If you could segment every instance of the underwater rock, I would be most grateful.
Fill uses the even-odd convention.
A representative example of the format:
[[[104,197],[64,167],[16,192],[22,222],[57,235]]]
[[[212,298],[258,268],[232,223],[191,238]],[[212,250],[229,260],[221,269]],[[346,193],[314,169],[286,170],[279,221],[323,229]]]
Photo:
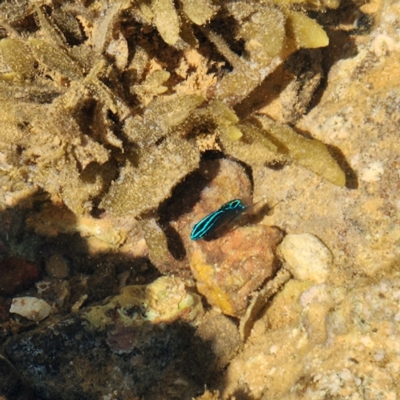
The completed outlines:
[[[231,362],[224,380],[228,384],[223,388],[222,399],[228,399],[234,394],[245,390],[252,399],[301,399],[322,400],[328,397],[342,399],[384,398],[393,399],[397,398],[399,365],[398,358],[400,331],[398,306],[400,295],[400,277],[398,272],[385,277],[379,281],[364,279],[362,285],[352,282],[347,285],[338,287],[326,284],[312,286],[307,288],[307,282],[289,281],[284,290],[275,297],[272,305],[267,314],[258,323],[257,331],[252,333],[251,342],[238,357]],[[275,308],[274,313],[279,322],[271,320],[270,309]]]
[[[145,399],[161,399],[167,385],[170,392],[177,392],[169,398],[182,398],[182,390],[190,392],[188,399],[200,393],[204,384],[204,377],[199,372],[200,387],[193,382],[193,377],[197,374],[200,362],[187,354],[195,330],[194,326],[199,320],[203,312],[199,296],[186,289],[182,281],[176,278],[163,277],[146,286],[127,286],[116,296],[104,305],[94,306],[79,313],[70,315],[62,320],[10,338],[5,345],[7,355],[25,382],[32,386],[36,395],[48,399],[76,400],[102,398],[106,396],[116,396],[120,399],[130,399],[135,396]],[[200,340],[194,344],[199,347],[195,353],[212,352],[210,343]],[[191,360],[183,366],[184,359]],[[180,379],[180,384],[170,383]],[[203,365],[202,372],[207,369]]]
[[[200,163],[199,169],[190,181],[190,186],[186,188],[184,193],[179,193],[180,196],[185,196],[185,200],[177,199],[178,196],[173,197],[174,203],[169,204],[165,212],[170,218],[170,224],[180,234],[186,249],[190,248],[192,243],[190,236],[193,225],[211,212],[216,210],[223,204],[234,199],[241,199],[245,205],[251,204],[251,197],[252,185],[249,175],[243,166],[238,162],[228,159],[218,159],[216,160],[205,160]],[[186,204],[192,204],[190,210]]]
[[[283,268],[281,268],[277,273],[274,278],[270,280],[258,291],[253,295],[244,315],[241,317],[239,327],[239,333],[242,340],[245,341],[251,333],[255,323],[260,317],[267,304],[271,299],[282,287],[286,283],[290,280],[291,276],[290,272]]]
[[[251,206],[251,177],[242,165],[232,160],[227,159],[203,160],[196,176],[196,181],[185,194],[187,203],[195,202],[194,206],[184,214],[184,203],[178,202],[169,206],[165,213],[171,216],[171,226],[179,233],[186,252],[192,273],[197,282],[197,290],[206,297],[209,303],[221,309],[224,314],[240,317],[245,311],[248,301],[248,296],[273,275],[277,268],[274,253],[275,247],[282,238],[282,233],[278,229],[259,225],[253,225],[237,227],[233,230],[234,226],[229,226],[219,232],[214,240],[191,240],[191,232],[194,225],[210,213],[220,208],[220,206],[234,199],[241,199],[241,203],[247,206]],[[240,225],[248,221],[249,214],[240,221]]]
[[[0,297],[0,323],[8,320],[9,318],[9,303],[4,298]]]
[[[179,348],[183,347],[190,331],[177,325],[171,325],[166,327],[149,325],[148,329],[129,332],[136,339],[129,355],[120,356],[114,353],[106,341],[106,332],[93,330],[82,316],[73,315],[60,322],[52,325],[42,332],[32,331],[12,338],[6,345],[7,354],[24,379],[34,388],[37,395],[47,399],[59,398],[65,400],[91,399],[110,394],[116,390],[120,398],[127,399],[129,393],[144,396],[149,388],[161,381],[164,369],[179,355]]]
[[[333,305],[333,303],[330,292],[330,287],[324,283],[319,285],[314,285],[304,292],[302,294],[300,298],[301,305],[304,307],[303,316],[303,323],[309,337],[310,342],[315,343],[322,343],[326,342],[328,333],[326,323],[320,322],[325,320],[325,318]]]
[[[279,246],[279,249],[286,263],[285,265],[295,278],[301,280],[310,280],[319,283],[325,282],[329,275],[330,267],[333,260],[332,253],[318,238],[311,234],[306,233],[304,234],[295,234],[287,235]]]
[[[207,298],[208,302],[217,307],[225,314],[238,317],[244,314],[248,301],[248,297],[276,272],[277,265],[274,253],[276,246],[282,239],[282,232],[276,228],[259,225],[238,228],[225,234],[221,237],[211,241],[204,241],[193,242],[190,250],[190,267],[195,278],[198,290]]]
[[[171,199],[167,200],[159,210],[160,217],[152,216],[145,218],[139,222],[148,247],[149,257],[151,261],[163,275],[172,275],[187,278],[191,277],[188,258],[192,240],[190,238],[193,225],[210,212],[219,208],[221,204],[236,198],[242,199],[246,204],[250,204],[251,192],[251,182],[245,168],[237,162],[227,159],[218,159],[214,160],[205,160],[201,161],[199,169],[189,176],[174,189]]]

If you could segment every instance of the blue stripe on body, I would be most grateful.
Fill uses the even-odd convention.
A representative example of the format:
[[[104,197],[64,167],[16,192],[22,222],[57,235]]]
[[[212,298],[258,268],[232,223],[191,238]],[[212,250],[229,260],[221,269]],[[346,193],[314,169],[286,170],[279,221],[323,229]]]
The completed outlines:
[[[217,229],[228,223],[247,208],[240,199],[236,199],[222,205],[218,210],[211,213],[195,224],[191,233],[191,240],[197,240],[202,239],[215,233]]]

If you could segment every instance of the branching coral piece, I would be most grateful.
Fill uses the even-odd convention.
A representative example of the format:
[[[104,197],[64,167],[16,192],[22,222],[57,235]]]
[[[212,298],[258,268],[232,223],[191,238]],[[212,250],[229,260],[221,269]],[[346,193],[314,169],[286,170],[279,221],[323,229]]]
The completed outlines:
[[[269,63],[261,68],[257,62],[251,63],[237,56],[227,45],[222,37],[211,31],[203,31],[217,48],[220,53],[233,65],[234,69],[231,73],[226,74],[218,83],[216,89],[216,97],[224,101],[229,104],[235,104],[239,102],[243,99],[262,82],[262,80],[277,68],[282,62],[282,58],[279,56],[274,57]]]
[[[23,107],[17,103],[13,104],[8,102],[0,114],[0,124],[5,127],[0,146],[4,153],[13,155],[14,146],[21,148],[19,158],[11,157],[14,174],[21,171],[25,179],[34,183],[35,187],[40,187],[54,196],[59,196],[71,210],[80,215],[90,210],[91,205],[88,201],[102,191],[104,183],[101,175],[96,175],[92,182],[84,182],[80,176],[79,169],[83,169],[91,163],[103,164],[107,161],[109,156],[108,151],[89,137],[83,134],[75,120],[62,108],[62,104],[56,102],[51,105],[32,105],[28,104]]]
[[[91,39],[96,51],[100,54],[105,48],[112,35],[112,30],[116,19],[121,10],[122,10],[128,6],[128,2],[124,1],[116,1],[110,3],[110,7],[108,7],[101,17],[98,22],[94,27]]]
[[[151,100],[158,94],[161,94],[167,91],[169,89],[167,87],[162,85],[170,78],[171,74],[167,71],[161,70],[157,70],[147,76],[146,80],[140,85],[136,85],[132,88],[132,92],[138,96],[142,103],[148,105]]]

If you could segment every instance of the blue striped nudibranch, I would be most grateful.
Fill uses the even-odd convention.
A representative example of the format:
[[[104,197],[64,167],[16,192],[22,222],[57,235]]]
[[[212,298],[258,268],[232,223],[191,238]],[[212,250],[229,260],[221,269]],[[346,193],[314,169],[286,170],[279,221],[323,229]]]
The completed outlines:
[[[190,236],[192,240],[197,240],[212,236],[217,230],[225,225],[231,221],[237,216],[241,214],[247,207],[244,205],[240,199],[236,199],[228,202],[224,204],[217,210],[209,214],[197,223],[195,224],[193,228]]]

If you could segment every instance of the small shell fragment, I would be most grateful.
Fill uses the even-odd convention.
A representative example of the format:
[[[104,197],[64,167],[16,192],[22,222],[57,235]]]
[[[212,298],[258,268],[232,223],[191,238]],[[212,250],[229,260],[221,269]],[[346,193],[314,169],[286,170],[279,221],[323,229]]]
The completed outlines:
[[[33,297],[19,297],[13,299],[10,309],[10,313],[14,313],[22,316],[32,321],[38,322],[43,320],[49,316],[51,310],[51,306],[44,300]]]

